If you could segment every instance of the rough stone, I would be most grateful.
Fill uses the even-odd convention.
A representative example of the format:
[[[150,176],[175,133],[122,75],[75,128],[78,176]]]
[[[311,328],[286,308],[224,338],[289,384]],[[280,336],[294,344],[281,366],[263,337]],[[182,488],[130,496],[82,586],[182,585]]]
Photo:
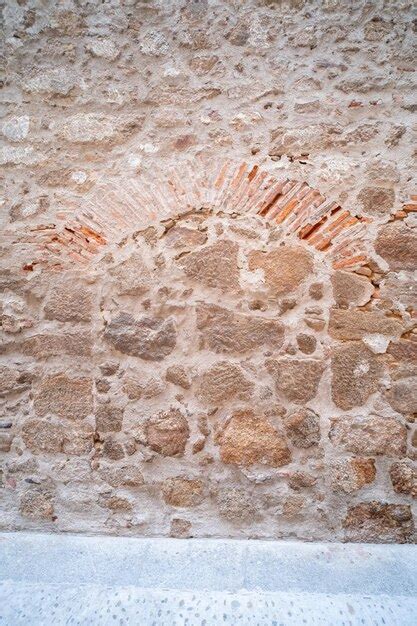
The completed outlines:
[[[315,352],[317,345],[317,339],[312,335],[304,333],[299,333],[296,338],[298,347],[302,353],[307,354],[311,354]]]
[[[19,510],[21,515],[32,520],[52,520],[54,516],[54,508],[51,494],[39,488],[34,488],[26,491],[21,495]]]
[[[265,253],[260,251],[255,251],[249,254],[249,270],[254,271],[259,269],[263,271],[265,283],[272,294],[277,295],[282,295],[292,293],[312,274],[314,266],[312,254],[305,248],[300,246],[281,246],[270,252]]]
[[[386,317],[383,313],[354,310],[346,310],[332,309],[329,324],[329,333],[334,339],[341,340],[348,340],[352,341],[361,339],[365,336],[371,334],[385,335],[394,338],[399,338],[404,331],[402,324],[397,320]]]
[[[102,479],[113,487],[117,488],[122,487],[141,487],[144,483],[144,478],[139,468],[134,465],[127,465],[125,464],[119,467],[110,466],[100,466],[99,473]]]
[[[375,244],[375,250],[389,265],[391,270],[414,270],[417,264],[417,233],[403,223],[393,222],[380,228]]]
[[[338,307],[349,307],[350,305],[359,306],[363,306],[369,301],[374,290],[372,283],[366,277],[355,274],[351,272],[339,271],[335,271],[332,275],[331,280],[335,302]]]
[[[99,404],[96,409],[95,414],[97,431],[102,432],[116,432],[122,430],[123,416],[123,408],[109,404]]]
[[[368,214],[374,216],[384,216],[389,215],[394,206],[395,198],[395,190],[376,187],[364,187],[358,195],[358,201],[362,206],[364,211]]]
[[[414,526],[410,506],[401,504],[388,504],[383,502],[373,501],[356,504],[350,508],[344,522],[344,526],[346,530],[346,540],[356,542],[391,543],[393,542],[404,543],[410,540],[414,530]]]
[[[199,505],[204,499],[204,484],[201,480],[195,479],[190,479],[182,477],[176,477],[165,480],[162,486],[162,492],[164,501],[168,504],[175,507],[193,507]]]
[[[4,366],[0,366],[0,396],[4,396],[4,395],[22,392],[31,387],[31,377],[29,373],[20,370],[16,368]]]
[[[183,366],[179,365],[174,365],[166,369],[166,380],[184,389],[190,389],[191,383],[187,370]]]
[[[83,419],[93,412],[92,381],[90,378],[71,378],[62,373],[47,376],[42,379],[34,397],[34,406],[36,414],[41,417],[51,414],[63,418],[74,420],[79,420]]]
[[[218,353],[239,353],[249,351],[264,345],[273,348],[278,348],[282,346],[284,337],[284,327],[281,322],[265,318],[238,314],[213,304],[199,304],[197,308],[197,328],[201,331],[203,346],[208,348]]]
[[[196,229],[190,228],[183,226],[177,225],[167,231],[165,236],[165,240],[169,246],[175,249],[188,248],[194,248],[206,243],[207,239],[207,234]]]
[[[36,453],[53,453],[60,452],[62,449],[64,441],[64,432],[61,425],[52,423],[45,420],[32,419],[25,422],[22,428],[22,438],[27,448]]]
[[[252,410],[241,410],[234,413],[224,428],[220,436],[220,451],[221,459],[224,463],[240,465],[245,467],[257,464],[266,465],[272,467],[281,467],[291,462],[291,455],[284,436],[276,430],[268,420],[262,417],[256,416]]]
[[[215,364],[200,376],[196,395],[202,401],[212,405],[219,404],[234,400],[250,400],[254,389],[254,385],[244,374],[243,370],[236,364],[226,361],[220,361]]]
[[[277,392],[286,399],[297,404],[302,404],[314,398],[317,392],[319,383],[321,379],[324,369],[324,365],[322,361],[310,359],[298,359],[285,357],[278,359],[268,359],[266,362],[267,369],[274,381]]]
[[[174,322],[172,318],[164,319],[153,317],[142,317],[136,320],[131,314],[124,312],[120,312],[107,326],[104,333],[104,338],[119,351],[125,354],[139,357],[145,360],[161,360],[172,352],[176,344],[176,331]]]
[[[283,421],[286,433],[291,442],[295,447],[302,448],[309,448],[319,443],[321,437],[319,416],[311,410],[303,408],[284,416]]]
[[[337,493],[353,494],[367,485],[374,482],[376,475],[375,461],[373,459],[356,457],[352,459],[342,459],[334,461],[329,464],[329,474],[332,490]]]
[[[393,382],[391,389],[387,392],[386,397],[388,401],[394,410],[405,415],[412,415],[417,413],[417,376],[409,377]]]
[[[333,348],[331,362],[332,379],[331,384],[332,399],[336,406],[344,410],[349,410],[357,406],[362,406],[372,394],[378,390],[383,370],[380,358],[360,342],[352,342],[348,344]]]
[[[46,300],[44,310],[46,319],[51,320],[56,320],[64,322],[87,322],[91,321],[92,315],[92,297],[90,292],[85,288],[73,285],[68,281],[61,281],[56,284]]]
[[[410,461],[400,461],[392,464],[390,468],[390,477],[394,490],[398,493],[408,495],[414,498],[417,498],[417,463]]]
[[[349,452],[356,454],[372,455],[403,456],[406,451],[407,430],[401,422],[394,418],[371,415],[364,417],[354,417],[348,416],[332,420],[331,427],[329,433],[329,437],[333,444]]]
[[[236,291],[239,287],[239,271],[237,259],[238,251],[238,247],[236,243],[226,240],[221,240],[216,243],[189,254],[179,260],[179,264],[185,272],[186,276],[201,284],[226,291]]]
[[[241,523],[249,523],[258,517],[258,512],[254,501],[250,494],[241,489],[235,488],[224,488],[219,490],[216,496],[217,503],[220,515],[230,522],[238,524]]]
[[[142,257],[135,251],[125,260],[110,270],[110,273],[114,280],[116,290],[119,295],[132,295],[137,296],[142,295],[147,292],[150,286],[150,274],[149,270],[144,262]]]
[[[21,350],[23,354],[41,359],[46,359],[50,357],[59,356],[63,354],[70,356],[91,356],[93,345],[93,336],[91,332],[87,331],[78,331],[73,333],[51,334],[46,334],[40,333],[27,338],[21,343]]]
[[[172,408],[169,411],[161,412],[147,421],[146,428],[147,445],[153,450],[164,456],[183,456],[186,444],[190,433],[188,423],[186,418],[178,409]]]

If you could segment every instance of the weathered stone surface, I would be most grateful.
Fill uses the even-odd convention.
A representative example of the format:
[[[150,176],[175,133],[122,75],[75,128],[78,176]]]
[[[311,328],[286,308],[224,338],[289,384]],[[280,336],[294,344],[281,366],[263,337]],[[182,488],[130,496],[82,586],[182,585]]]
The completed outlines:
[[[0,396],[22,392],[30,388],[32,376],[27,372],[21,371],[17,368],[5,366],[0,366]]]
[[[61,452],[64,441],[64,436],[63,427],[59,424],[52,423],[45,420],[31,419],[26,422],[22,428],[22,438],[27,448],[28,448],[35,453],[40,453],[44,452],[49,453]]]
[[[107,326],[104,333],[104,338],[119,351],[125,354],[139,357],[145,360],[161,360],[172,352],[176,344],[176,331],[174,322],[172,318],[164,319],[153,317],[143,317],[136,319],[129,313],[123,312],[113,318]]]
[[[117,467],[110,465],[100,466],[99,473],[102,479],[113,487],[138,487],[144,485],[144,478],[139,468],[134,465],[128,465],[124,464],[123,466]]]
[[[314,486],[317,482],[317,478],[311,474],[301,471],[295,471],[289,475],[288,484],[292,490],[298,491],[305,488],[309,488]]]
[[[288,464],[291,460],[291,455],[284,436],[275,429],[267,419],[256,416],[252,410],[242,410],[234,413],[224,428],[220,436],[220,452],[221,460],[227,464],[234,464],[247,467],[256,464],[278,467]]]
[[[164,456],[183,456],[186,444],[190,433],[188,423],[186,418],[178,409],[172,408],[168,411],[162,412],[148,420],[146,427],[147,444],[153,450]]]
[[[94,446],[94,438],[95,432],[92,426],[87,423],[80,423],[75,426],[69,427],[65,424],[64,433],[63,452],[68,455],[73,455],[77,456],[88,455],[92,450]]]
[[[274,380],[277,392],[289,401],[301,404],[314,398],[317,392],[319,383],[324,370],[324,364],[322,361],[310,359],[298,359],[285,357],[278,359],[267,359],[266,366],[268,371]]]
[[[406,450],[407,431],[405,427],[401,422],[394,418],[384,417],[374,415],[370,415],[365,417],[353,417],[349,416],[336,419],[333,420],[329,433],[329,437],[333,444],[349,452],[356,454],[374,455],[403,456]]]
[[[390,472],[390,477],[394,490],[398,493],[408,495],[414,498],[417,498],[417,463],[410,461],[399,461],[391,465]]]
[[[242,369],[236,364],[226,361],[220,361],[215,364],[200,376],[196,395],[202,401],[212,405],[219,404],[234,400],[249,400],[253,393],[254,385],[245,375]]]
[[[373,459],[356,457],[351,459],[342,459],[331,462],[328,467],[329,473],[330,483],[333,491],[337,493],[342,493],[351,494],[374,482],[376,475],[375,461]]]
[[[182,477],[176,477],[165,480],[162,486],[162,493],[164,501],[168,504],[175,507],[193,507],[199,505],[204,499],[204,482],[198,479],[190,479]]]
[[[133,295],[137,296],[142,295],[147,292],[150,286],[150,272],[139,253],[134,252],[125,260],[110,270],[110,274],[114,278],[115,288],[118,294],[123,295]]]
[[[239,287],[239,271],[237,258],[238,252],[238,245],[232,241],[226,240],[221,240],[216,243],[189,254],[181,258],[178,263],[183,269],[187,277],[202,285],[227,291],[236,291]]]
[[[107,435],[104,440],[102,449],[102,453],[105,458],[116,461],[123,459],[125,456],[125,451],[123,446],[121,442],[116,439],[111,435]]]
[[[331,389],[333,402],[341,409],[348,410],[356,406],[362,406],[370,396],[378,390],[380,379],[383,373],[383,367],[379,357],[360,342],[353,342],[346,345],[333,348],[332,353],[331,366],[332,376]]]
[[[194,248],[207,242],[207,234],[196,229],[178,225],[169,229],[165,235],[165,240],[169,246],[175,249],[186,248]]]
[[[308,448],[319,443],[321,437],[319,416],[311,410],[303,408],[286,416],[284,416],[283,421],[286,433],[292,444],[297,447],[302,448]]]
[[[380,294],[382,299],[392,304],[392,308],[396,310],[400,310],[404,309],[409,310],[417,310],[417,281],[414,279],[413,272],[407,271],[402,271],[400,272],[390,272],[383,280],[380,287]]]
[[[351,272],[339,271],[335,271],[332,275],[331,280],[333,291],[333,295],[336,305],[342,307],[347,307],[351,305],[359,306],[363,306],[369,301],[374,290],[373,286],[369,279]]]
[[[255,502],[254,501],[250,494],[239,488],[223,488],[217,492],[216,497],[218,507],[220,515],[228,521],[236,523],[248,523],[256,520],[258,513]]]
[[[92,381],[90,378],[72,378],[63,373],[47,376],[42,379],[34,397],[34,406],[36,414],[41,417],[51,414],[63,418],[74,420],[79,420],[83,419],[93,412]]]
[[[346,530],[346,539],[355,542],[390,543],[395,542],[404,543],[410,540],[414,530],[414,525],[411,512],[409,505],[395,504],[389,504],[382,502],[372,501],[358,504],[350,508],[344,522],[344,526]]]
[[[90,356],[92,352],[93,342],[93,336],[91,332],[87,331],[79,331],[73,333],[51,334],[36,334],[24,340],[21,345],[21,349],[23,354],[41,359],[45,359],[54,356],[58,356],[62,354],[70,356]]]
[[[377,187],[364,187],[358,195],[358,201],[362,206],[363,210],[368,214],[374,216],[388,216],[393,208],[395,200],[395,193],[393,189],[388,189]]]
[[[190,521],[179,518],[173,518],[171,522],[170,529],[170,537],[175,538],[188,538],[192,537],[192,525]]]
[[[299,333],[296,338],[298,347],[302,353],[306,354],[311,354],[315,352],[317,344],[316,338],[312,335],[304,333]]]
[[[70,280],[66,279],[59,282],[54,286],[46,300],[44,310],[45,317],[49,320],[56,320],[64,322],[87,322],[91,321],[92,315],[92,297],[91,293],[88,289],[78,286],[73,285]]]
[[[166,369],[166,380],[184,389],[189,389],[191,386],[191,382],[187,370],[183,366],[179,365],[174,365]]]
[[[412,376],[417,376],[417,342],[404,339],[390,343],[387,350],[387,354],[391,357],[389,364],[391,368],[395,368],[395,374],[396,378]]]
[[[404,331],[402,324],[398,320],[386,317],[383,313],[354,310],[347,310],[331,309],[329,325],[329,333],[334,339],[343,340],[358,340],[370,334],[377,334],[395,338],[399,338]]]
[[[399,379],[393,383],[391,389],[387,392],[386,397],[388,401],[394,410],[405,415],[417,414],[417,376]]]
[[[270,252],[266,253],[259,251],[252,252],[249,256],[249,269],[253,271],[259,269],[263,271],[265,283],[272,294],[277,295],[282,295],[291,293],[297,289],[312,273],[314,266],[312,254],[304,247],[298,246],[281,246]]]
[[[396,222],[385,225],[381,228],[375,243],[375,250],[389,265],[391,270],[415,270],[417,263],[417,233],[403,223]]]
[[[32,520],[52,520],[54,516],[54,511],[53,502],[51,494],[46,491],[44,491],[40,488],[34,488],[26,491],[21,495],[19,510],[21,515]]]
[[[123,416],[123,408],[109,404],[105,404],[99,404],[95,410],[96,428],[99,432],[116,432],[122,430]]]
[[[251,316],[238,314],[213,304],[199,304],[196,309],[197,317],[197,327],[201,332],[203,346],[208,348],[218,353],[244,352],[264,345],[275,348],[282,347],[284,336],[284,326],[280,321],[272,320],[258,316]]]

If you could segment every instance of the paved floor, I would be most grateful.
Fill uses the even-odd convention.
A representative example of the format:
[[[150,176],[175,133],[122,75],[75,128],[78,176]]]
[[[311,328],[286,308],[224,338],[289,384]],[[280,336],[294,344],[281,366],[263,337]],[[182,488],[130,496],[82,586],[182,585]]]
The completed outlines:
[[[190,626],[238,625],[243,626],[331,625],[336,626],[417,626],[417,546],[353,544],[311,544],[292,542],[213,540],[142,539],[18,533],[2,533],[0,537],[0,624],[10,626],[30,625],[37,626],[85,625]]]

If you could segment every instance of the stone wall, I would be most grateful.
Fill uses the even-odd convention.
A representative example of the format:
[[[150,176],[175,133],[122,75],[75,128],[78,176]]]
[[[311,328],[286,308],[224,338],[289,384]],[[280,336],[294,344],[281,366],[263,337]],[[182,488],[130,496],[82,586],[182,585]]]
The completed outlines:
[[[43,2],[6,0],[4,11],[6,68],[1,109],[3,179],[7,190],[2,204],[0,398],[1,528],[148,535],[288,538],[383,542],[415,542],[414,516],[417,493],[417,334],[415,328],[417,247],[415,161],[415,13],[407,0],[364,2],[243,1]]]

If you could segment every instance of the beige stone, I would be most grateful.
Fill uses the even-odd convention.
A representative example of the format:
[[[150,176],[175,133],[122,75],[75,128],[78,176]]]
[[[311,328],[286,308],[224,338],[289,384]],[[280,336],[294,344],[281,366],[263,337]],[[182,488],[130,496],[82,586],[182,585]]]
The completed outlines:
[[[375,355],[363,344],[359,342],[352,342],[348,344],[333,348],[332,352],[331,367],[332,375],[331,388],[332,398],[336,406],[344,410],[349,410],[356,406],[362,406],[370,396],[378,390],[383,371],[383,367],[379,356]]]
[[[417,413],[417,376],[409,377],[403,378],[392,383],[391,389],[387,392],[386,397],[388,401],[394,410],[405,415],[412,415]]]
[[[395,200],[395,193],[393,189],[387,189],[379,187],[364,187],[358,195],[358,201],[362,206],[363,210],[368,214],[374,216],[388,216],[393,208]]]
[[[148,420],[146,427],[147,444],[153,450],[164,456],[183,456],[186,444],[190,434],[187,419],[178,409],[172,408],[168,411],[162,412]]]
[[[383,313],[354,310],[347,310],[331,309],[329,325],[329,333],[334,339],[341,340],[359,340],[367,335],[372,334],[384,335],[390,337],[399,338],[404,331],[404,327],[398,320],[386,317]]]
[[[184,389],[189,389],[191,386],[191,382],[187,371],[184,366],[178,365],[174,365],[166,369],[166,380]]]
[[[120,352],[133,356],[139,357],[145,360],[161,360],[172,352],[176,344],[176,330],[174,322],[172,318],[165,319],[153,317],[143,317],[136,319],[130,314],[125,312],[121,312],[109,322],[105,330],[104,337],[110,344]]]
[[[251,495],[242,489],[236,488],[221,488],[216,495],[217,504],[220,515],[230,522],[238,524],[243,523],[249,523],[255,521],[259,515],[256,505]]]
[[[249,400],[253,393],[254,385],[246,376],[241,368],[236,364],[226,361],[219,361],[211,367],[203,374],[199,378],[196,394],[201,401],[211,405],[220,404],[234,400]]]
[[[144,483],[144,479],[141,471],[137,466],[124,464],[119,467],[108,465],[100,466],[99,473],[102,479],[113,487],[141,487]]]
[[[110,270],[110,273],[113,278],[116,292],[121,295],[127,295],[140,296],[147,292],[150,286],[151,280],[151,276],[149,271],[140,254],[133,252],[128,258]]]
[[[201,304],[196,307],[197,319],[197,327],[201,333],[203,346],[218,353],[240,353],[264,346],[278,348],[282,346],[284,337],[284,325],[279,321],[257,316],[251,316],[235,313],[227,309],[211,304]]]
[[[34,488],[26,491],[21,495],[19,510],[21,515],[26,518],[33,520],[52,520],[54,516],[54,509],[51,493],[42,490],[42,488]]]
[[[22,438],[27,448],[36,453],[53,453],[60,452],[62,449],[64,441],[64,432],[61,425],[52,423],[45,420],[33,419],[26,421],[22,428]]]
[[[265,283],[272,294],[277,295],[282,295],[292,293],[313,273],[314,265],[312,254],[305,247],[297,246],[281,246],[270,252],[253,251],[249,256],[249,269],[252,271],[259,269],[263,271]]]
[[[97,431],[102,432],[116,432],[122,430],[123,416],[123,408],[114,405],[105,403],[107,404],[99,404],[95,410],[96,426]]]
[[[89,378],[72,378],[63,373],[47,376],[42,379],[34,397],[34,406],[36,414],[41,417],[51,414],[61,418],[65,418],[73,420],[79,420],[83,419],[93,412],[92,380]]]
[[[354,454],[400,456],[405,455],[406,447],[407,431],[405,427],[401,422],[394,418],[371,415],[364,417],[354,417],[348,416],[332,420],[332,424],[329,433],[329,437],[334,445]]]
[[[165,235],[164,239],[170,247],[175,249],[188,248],[194,248],[206,243],[207,239],[207,234],[196,229],[178,225],[177,225],[169,229]]]
[[[280,467],[291,462],[291,455],[284,436],[276,430],[268,420],[262,417],[256,416],[252,410],[242,410],[234,413],[224,428],[220,436],[220,455],[223,463],[247,466],[258,464],[274,467]]]
[[[11,367],[0,365],[0,396],[16,393],[20,393],[30,388],[32,376],[28,372],[22,371],[14,367]]]
[[[191,531],[192,525],[190,521],[179,518],[174,518],[171,520],[170,531],[170,537],[177,538],[190,538],[192,535]]]
[[[390,477],[394,490],[398,493],[408,495],[414,498],[417,498],[417,463],[410,461],[400,461],[392,464],[390,468]]]
[[[342,459],[336,460],[330,463],[328,467],[330,482],[333,492],[340,493],[351,494],[358,491],[367,485],[374,482],[376,475],[375,461],[373,459],[356,457],[358,458]]]
[[[315,352],[317,344],[317,339],[312,335],[305,333],[301,333],[296,336],[297,343],[299,350],[305,354],[311,354]]]
[[[239,287],[239,271],[237,258],[238,252],[238,245],[232,241],[226,240],[221,240],[214,244],[202,248],[183,257],[178,261],[179,265],[183,268],[185,275],[191,279],[196,283],[210,287],[220,289],[226,291],[236,291]]]
[[[204,499],[204,482],[198,479],[190,479],[182,477],[176,477],[165,480],[162,486],[162,493],[164,501],[168,504],[175,507],[193,507],[199,505]]]
[[[319,443],[321,437],[319,416],[311,410],[304,408],[302,408],[283,417],[283,421],[286,433],[289,439],[294,446],[300,448],[309,448]]]
[[[93,334],[88,331],[77,331],[77,332],[57,334],[48,334],[40,333],[27,338],[22,342],[21,347],[22,353],[26,355],[41,359],[62,355],[75,356],[91,356],[93,345]]]
[[[374,291],[374,287],[368,278],[351,272],[341,271],[335,271],[332,275],[331,280],[333,291],[333,295],[336,305],[342,307],[349,307],[350,305],[359,306],[365,305],[370,299]]]
[[[403,223],[396,222],[385,225],[381,228],[375,243],[375,250],[389,265],[391,270],[414,270],[417,263],[417,233]]]
[[[319,383],[324,370],[324,364],[322,361],[304,358],[300,359],[283,357],[279,359],[268,359],[266,362],[267,369],[274,381],[277,392],[289,401],[301,404],[313,399],[317,393]]]
[[[89,290],[78,285],[74,285],[70,277],[68,277],[56,283],[51,290],[46,300],[44,312],[46,319],[51,320],[56,320],[64,322],[89,322],[92,318],[92,296]]]
[[[344,522],[344,527],[346,530],[346,540],[354,542],[389,543],[405,543],[411,539],[414,529],[413,519],[409,505],[397,504],[390,504],[383,502],[371,501],[357,504],[350,508]]]

